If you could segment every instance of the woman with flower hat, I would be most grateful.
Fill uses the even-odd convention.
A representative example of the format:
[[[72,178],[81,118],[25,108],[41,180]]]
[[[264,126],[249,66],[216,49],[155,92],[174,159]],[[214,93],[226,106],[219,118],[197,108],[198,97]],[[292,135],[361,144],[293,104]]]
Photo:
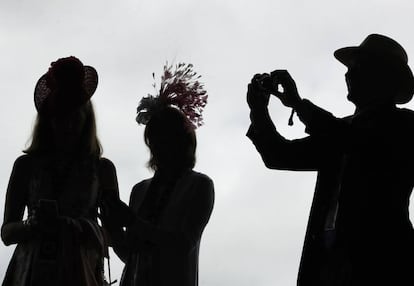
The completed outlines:
[[[105,254],[105,239],[97,221],[98,211],[102,200],[108,197],[118,198],[118,187],[115,169],[110,160],[101,157],[101,147],[97,137],[93,107],[90,99],[97,87],[98,75],[93,67],[85,66],[76,57],[66,57],[52,63],[47,73],[40,78],[35,88],[34,98],[37,111],[37,119],[33,132],[31,144],[15,162],[7,190],[4,220],[1,231],[2,240],[6,245],[17,244],[16,248],[4,279],[3,285],[23,286],[32,285],[60,285],[97,286],[104,285],[103,270],[103,258]],[[23,218],[27,209],[27,219]]]
[[[154,286],[165,285],[198,286],[198,258],[201,235],[208,221],[213,208],[214,194],[213,182],[208,176],[194,171],[196,144],[195,128],[202,124],[201,112],[206,103],[207,95],[192,69],[192,65],[178,64],[174,71],[172,66],[165,66],[159,94],[155,96],[150,95],[142,99],[138,108],[137,122],[146,125],[144,135],[145,143],[149,148],[151,156],[148,165],[155,173],[151,179],[144,180],[134,186],[131,193],[130,206],[136,218],[127,229],[126,241],[114,245],[116,252],[126,264],[121,282],[122,286],[131,285]]]

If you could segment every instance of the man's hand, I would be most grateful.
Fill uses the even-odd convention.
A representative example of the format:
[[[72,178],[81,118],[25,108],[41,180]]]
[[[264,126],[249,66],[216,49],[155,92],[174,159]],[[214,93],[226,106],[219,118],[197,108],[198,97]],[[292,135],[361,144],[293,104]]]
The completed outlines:
[[[281,85],[283,89],[282,92],[275,89],[271,92],[281,100],[282,104],[288,107],[296,108],[301,101],[301,99],[298,93],[297,88],[295,82],[288,72],[287,70],[276,70],[272,72],[270,76],[273,82],[277,85]]]
[[[247,102],[251,110],[261,110],[267,108],[269,101],[270,93],[266,89],[265,90],[261,84],[264,78],[268,78],[270,76],[267,74],[256,74],[251,81],[252,82],[248,85],[247,98]]]

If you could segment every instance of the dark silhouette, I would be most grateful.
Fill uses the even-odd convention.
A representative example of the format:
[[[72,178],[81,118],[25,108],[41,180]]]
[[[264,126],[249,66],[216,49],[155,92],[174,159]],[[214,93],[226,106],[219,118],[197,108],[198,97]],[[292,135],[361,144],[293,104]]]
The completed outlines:
[[[33,131],[31,146],[15,161],[7,190],[4,219],[1,231],[2,240],[6,245],[17,244],[3,282],[4,286],[53,285],[101,286],[105,284],[103,272],[103,263],[106,247],[105,238],[97,220],[98,212],[103,197],[118,197],[117,179],[114,166],[109,160],[101,157],[101,148],[96,133],[94,112],[90,99],[97,87],[98,77],[94,68],[83,65],[76,57],[67,57],[53,62],[48,72],[38,80],[35,90],[35,105],[38,112],[36,124]],[[22,217],[27,208],[27,218]]]
[[[133,212],[135,217],[134,221],[128,227],[125,239],[119,237],[114,239],[114,248],[119,257],[126,263],[120,285],[126,286],[133,285],[154,286],[167,285],[198,286],[198,258],[201,236],[212,212],[214,197],[214,189],[212,180],[205,175],[192,170],[195,164],[196,138],[195,132],[189,121],[182,111],[174,107],[166,106],[151,114],[144,133],[145,141],[150,150],[151,156],[148,166],[155,171],[153,178],[142,181],[134,186],[132,190],[129,205]]]
[[[414,111],[397,108],[396,104],[406,103],[411,100],[414,89],[414,81],[404,49],[395,41],[385,36],[374,34],[368,36],[360,46],[339,49],[334,54],[337,59],[349,68],[345,76],[348,89],[348,98],[356,107],[354,115],[343,118],[337,118],[308,101],[300,98],[294,81],[286,71],[278,70],[268,74],[255,75],[248,88],[247,100],[251,110],[251,124],[247,136],[253,141],[267,168],[300,171],[319,171],[305,239],[297,285],[410,285],[414,283],[412,268],[414,256],[414,235],[408,212],[409,199],[414,185]],[[285,105],[294,109],[305,126],[308,137],[295,140],[287,140],[278,133],[271,120],[267,110],[268,100],[271,93],[276,95]],[[277,90],[279,84],[284,88],[283,92]]]
[[[193,171],[195,164],[196,140],[195,128],[203,124],[202,111],[207,102],[207,94],[191,64],[178,63],[175,67],[165,64],[158,94],[142,98],[137,108],[136,122],[146,125],[144,137],[151,154],[148,165],[155,173],[151,179],[144,180],[134,186],[130,197],[129,208],[121,203],[106,200],[110,208],[118,215],[107,221],[115,224],[123,221],[127,227],[125,235],[112,236],[114,250],[125,263],[120,285],[162,286],[167,285],[198,286],[198,260],[201,236],[211,214],[214,201],[214,188],[212,180],[206,175]]]

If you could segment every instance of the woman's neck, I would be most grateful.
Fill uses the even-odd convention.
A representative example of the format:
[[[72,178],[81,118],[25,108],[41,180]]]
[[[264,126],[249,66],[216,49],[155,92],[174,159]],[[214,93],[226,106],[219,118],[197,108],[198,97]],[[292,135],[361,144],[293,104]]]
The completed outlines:
[[[173,179],[175,179],[181,176],[185,173],[191,169],[189,168],[180,168],[174,167],[176,168],[160,168],[155,172],[155,176],[168,180]]]

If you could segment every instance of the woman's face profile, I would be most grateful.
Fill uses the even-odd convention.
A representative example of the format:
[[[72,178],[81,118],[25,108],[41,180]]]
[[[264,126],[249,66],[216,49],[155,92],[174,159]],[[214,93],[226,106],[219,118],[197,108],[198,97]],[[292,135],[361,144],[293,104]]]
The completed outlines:
[[[62,115],[58,115],[51,118],[51,124],[55,146],[57,150],[67,151],[72,150],[77,148],[79,143],[83,128],[85,124],[85,113],[80,110],[75,110],[75,111]]]

